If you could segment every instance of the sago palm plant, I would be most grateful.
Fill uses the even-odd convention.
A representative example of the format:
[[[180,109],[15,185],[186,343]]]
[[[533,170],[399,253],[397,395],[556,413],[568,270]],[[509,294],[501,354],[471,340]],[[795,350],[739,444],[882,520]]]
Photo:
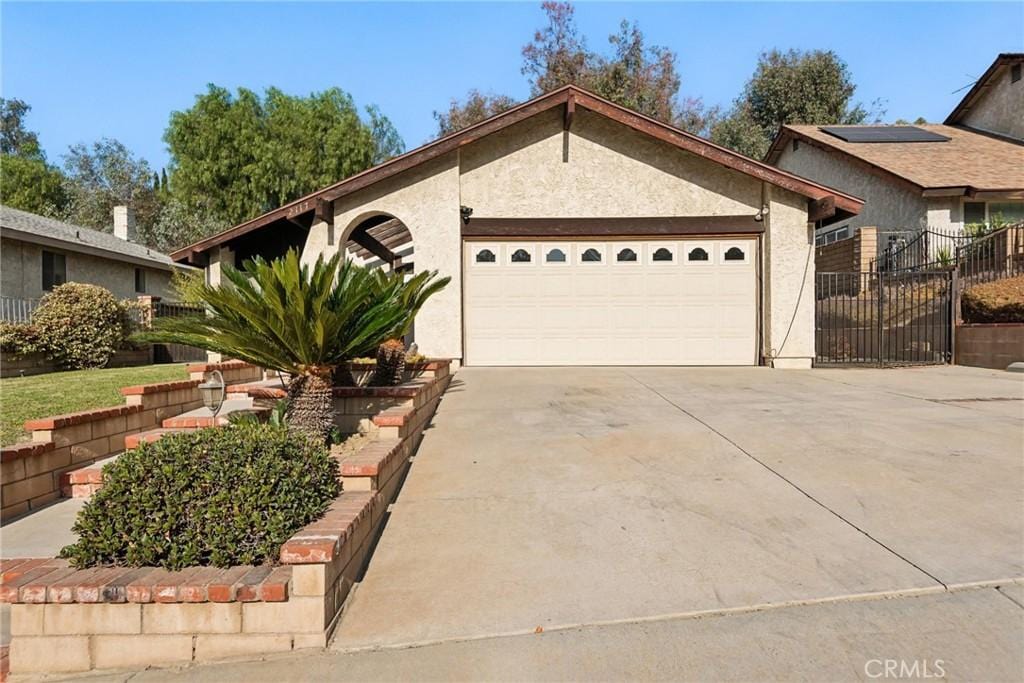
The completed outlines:
[[[240,271],[227,265],[222,272],[226,282],[215,286],[204,284],[196,292],[206,307],[207,315],[156,319],[153,329],[138,336],[143,341],[186,344],[289,374],[287,427],[323,442],[332,426],[332,373],[343,362],[374,352],[383,341],[402,335],[427,299],[448,284],[450,277],[438,278],[436,272],[423,272],[406,281],[402,275],[370,271],[336,255],[328,260],[319,257],[313,266],[301,265],[298,252],[292,249],[283,257],[269,262],[257,256]]]

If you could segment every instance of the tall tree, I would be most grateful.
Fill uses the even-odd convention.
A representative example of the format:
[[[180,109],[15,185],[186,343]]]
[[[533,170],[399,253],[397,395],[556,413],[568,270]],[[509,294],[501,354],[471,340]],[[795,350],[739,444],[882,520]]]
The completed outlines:
[[[104,138],[90,146],[83,144],[72,145],[64,157],[65,186],[69,199],[67,217],[71,222],[98,230],[111,232],[113,207],[119,205],[129,205],[135,209],[139,241],[147,244],[161,209],[159,196],[152,184],[153,171],[145,160],[134,155],[127,147],[117,140]]]
[[[0,183],[0,202],[8,206],[43,215],[58,217],[65,211],[67,200],[61,172],[46,161],[45,154],[40,146],[37,133],[28,129],[24,121],[31,107],[21,100],[0,98]]]
[[[575,23],[572,3],[548,0],[541,5],[547,19],[546,25],[535,32],[532,41],[522,48],[523,65],[520,71],[529,79],[532,95],[537,96],[568,84],[574,84],[594,92],[612,101],[657,119],[699,134],[706,133],[717,116],[717,109],[705,107],[698,98],[679,98],[681,80],[677,71],[675,53],[664,47],[647,45],[638,24],[622,21],[617,32],[608,37],[612,53],[606,56],[590,50]],[[484,96],[473,90],[464,102],[453,100],[447,112],[435,114],[442,135],[472,124],[512,106],[515,101],[503,96]]]
[[[728,115],[713,128],[712,140],[755,158],[763,157],[779,127],[785,124],[853,124],[862,123],[873,117],[876,121],[884,112],[876,100],[869,109],[852,101],[856,88],[847,64],[832,51],[791,51],[772,50],[761,55],[754,73]]]
[[[433,115],[438,125],[438,136],[444,136],[505,111],[518,104],[514,99],[504,95],[484,94],[473,88],[462,101],[453,98],[450,102],[448,109],[443,112],[434,111]]]
[[[531,42],[522,48],[523,65],[520,71],[528,77],[534,97],[567,84],[587,85],[592,71],[594,56],[587,48],[585,38],[579,34],[574,17],[575,9],[571,3],[546,0],[541,4],[547,18],[547,25],[536,31]]]
[[[336,87],[304,98],[292,96],[270,87],[263,96],[241,87],[234,96],[228,90],[211,84],[189,110],[173,113],[164,138],[171,154],[170,181],[174,198],[189,205],[204,203],[212,220],[238,223],[358,172],[402,152],[403,145],[391,122],[375,108],[369,108],[364,121],[350,96]]]

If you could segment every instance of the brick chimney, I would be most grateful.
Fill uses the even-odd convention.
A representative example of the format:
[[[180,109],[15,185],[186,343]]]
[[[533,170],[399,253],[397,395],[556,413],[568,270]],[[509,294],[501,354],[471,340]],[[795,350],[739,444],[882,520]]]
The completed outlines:
[[[134,241],[136,237],[136,225],[134,208],[126,206],[115,206],[113,210],[114,224],[114,235],[119,238],[128,241]]]

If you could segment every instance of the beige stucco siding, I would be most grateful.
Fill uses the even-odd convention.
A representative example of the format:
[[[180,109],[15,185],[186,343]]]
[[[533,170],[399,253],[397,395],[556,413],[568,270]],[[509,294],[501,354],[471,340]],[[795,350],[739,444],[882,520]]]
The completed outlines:
[[[121,261],[47,247],[47,250],[65,254],[67,281],[93,284],[106,288],[119,298],[135,298],[138,294],[135,290],[135,267],[145,268],[147,294],[163,297],[169,297],[170,271],[144,267]],[[3,296],[30,299],[38,299],[45,293],[42,287],[42,246],[36,244],[5,238],[0,246],[0,261]]]
[[[765,284],[770,313],[764,314],[765,353],[776,353],[779,366],[808,367],[813,356],[813,236],[806,220],[807,199],[786,191],[769,192],[759,181],[585,111],[578,112],[569,135],[563,131],[561,113],[553,110],[464,147],[458,151],[334,201],[333,223],[321,222],[312,226],[302,257],[307,264],[321,254],[332,255],[345,244],[352,229],[371,215],[386,214],[403,220],[412,235],[415,270],[435,269],[453,279],[449,287],[427,303],[417,320],[415,338],[423,354],[461,359],[463,351],[461,233],[460,206],[471,207],[476,218],[754,215],[766,195],[771,197],[764,256]]]
[[[971,128],[1024,140],[1024,78],[1015,83],[1011,82],[1009,67],[1005,67],[994,78],[994,84],[987,89],[962,118],[961,123]]]
[[[725,168],[585,110],[578,110],[568,136],[568,161],[563,161],[566,146],[561,111],[546,112],[475,143],[462,150],[461,203],[472,208],[476,217],[592,217],[651,216],[750,215],[757,211],[760,194],[760,182],[749,176]]]
[[[778,188],[770,187],[768,224],[764,241],[764,276],[765,288],[764,351],[774,366],[782,368],[810,368],[814,355],[814,269],[813,226],[807,223],[807,199]]]
[[[917,230],[928,223],[928,202],[920,193],[899,182],[872,172],[850,161],[838,152],[830,153],[801,141],[795,153],[788,144],[775,165],[780,168],[864,199],[865,203],[861,213],[846,222],[852,229],[864,226],[876,226],[883,231]]]
[[[347,241],[349,233],[364,219],[376,214],[384,213],[403,220],[412,237],[414,250],[413,262],[417,271],[431,269],[453,279],[448,287],[430,299],[417,317],[414,337],[422,353],[435,357],[462,358],[461,265],[461,240],[459,207],[458,154],[452,153],[443,157],[335,201],[334,227],[322,222],[312,227],[303,254],[303,261],[312,263],[319,254],[333,255]]]

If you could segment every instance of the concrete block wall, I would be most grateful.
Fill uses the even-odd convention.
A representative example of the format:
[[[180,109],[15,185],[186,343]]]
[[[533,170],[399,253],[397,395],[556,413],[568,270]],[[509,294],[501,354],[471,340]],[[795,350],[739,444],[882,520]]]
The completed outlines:
[[[871,261],[877,256],[877,227],[863,227],[857,229],[852,237],[815,248],[815,272],[869,272],[871,268]]]

